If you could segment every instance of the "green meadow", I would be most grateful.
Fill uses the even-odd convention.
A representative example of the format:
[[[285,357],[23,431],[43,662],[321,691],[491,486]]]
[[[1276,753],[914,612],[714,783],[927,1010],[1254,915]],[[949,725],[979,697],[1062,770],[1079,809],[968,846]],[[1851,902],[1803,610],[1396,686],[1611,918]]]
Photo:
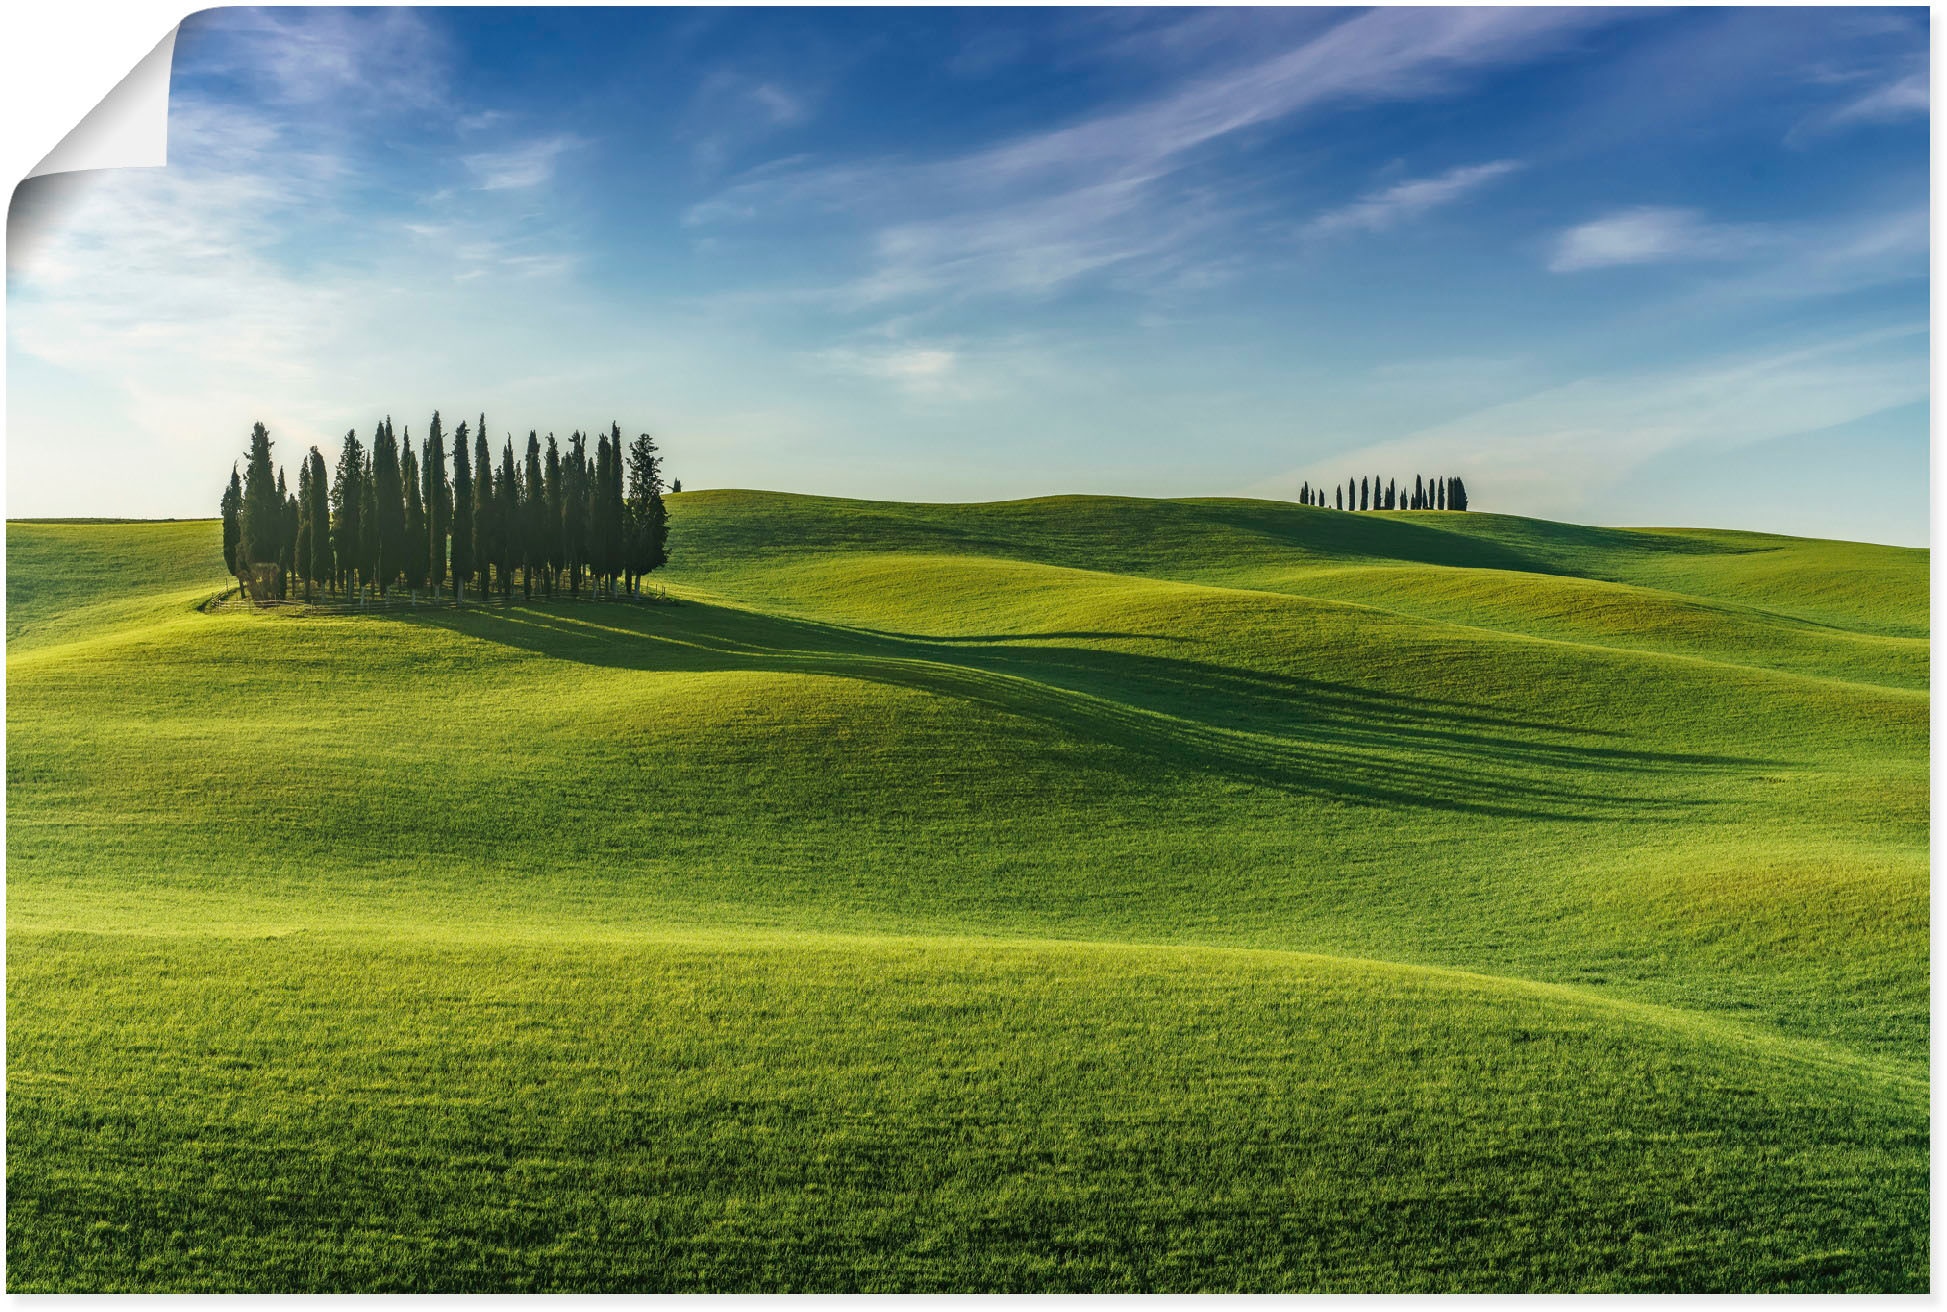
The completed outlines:
[[[908,505],[721,490],[670,497],[669,605],[562,603],[346,616],[197,609],[225,583],[216,523],[9,523],[7,531],[7,1282],[9,1290],[1926,1290],[1928,1283],[1928,554],[1723,530],[1594,528],[1470,512],[1344,513],[1263,501],[1058,498],[989,505]]]

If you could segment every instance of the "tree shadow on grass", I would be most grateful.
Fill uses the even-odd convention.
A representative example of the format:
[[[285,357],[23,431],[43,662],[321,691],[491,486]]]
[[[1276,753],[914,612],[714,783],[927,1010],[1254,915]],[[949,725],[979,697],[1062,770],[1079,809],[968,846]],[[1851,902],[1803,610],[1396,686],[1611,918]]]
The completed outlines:
[[[619,669],[667,672],[749,671],[846,677],[948,697],[1019,716],[1134,755],[1146,776],[1193,771],[1297,795],[1376,805],[1546,819],[1652,820],[1714,804],[1658,782],[1677,775],[1691,780],[1776,763],[1755,758],[1641,750],[1604,743],[1620,735],[1512,715],[1446,698],[1378,691],[1350,684],[1072,643],[1130,636],[1174,645],[1170,636],[1083,633],[930,640],[691,601],[672,608],[534,606],[389,617],[399,622],[435,626],[557,659]]]

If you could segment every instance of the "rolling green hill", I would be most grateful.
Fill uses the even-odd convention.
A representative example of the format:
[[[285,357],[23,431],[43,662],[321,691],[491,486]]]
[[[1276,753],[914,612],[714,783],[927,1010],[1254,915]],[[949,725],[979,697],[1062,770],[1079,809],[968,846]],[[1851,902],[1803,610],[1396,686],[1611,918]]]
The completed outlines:
[[[865,503],[742,491],[673,496],[669,606],[566,604],[357,617],[196,611],[223,580],[215,524],[8,525],[9,1289],[1925,1289],[1928,1277],[1928,565],[1926,552],[1711,530],[1607,530],[1474,513],[1343,514],[1275,503],[1061,498],[978,506]]]

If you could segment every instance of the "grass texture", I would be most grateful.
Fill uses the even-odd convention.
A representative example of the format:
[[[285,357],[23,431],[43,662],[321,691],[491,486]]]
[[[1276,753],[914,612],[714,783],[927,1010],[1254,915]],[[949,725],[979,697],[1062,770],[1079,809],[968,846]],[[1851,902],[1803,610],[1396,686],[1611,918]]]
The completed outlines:
[[[1927,553],[1734,532],[1599,529],[1475,513],[1345,514],[1267,502],[1059,498],[981,506],[906,505],[729,491],[671,497],[674,606],[557,605],[361,616],[197,612],[223,579],[215,523],[8,525],[8,1282],[9,1290],[1916,1290],[1928,1282]]]

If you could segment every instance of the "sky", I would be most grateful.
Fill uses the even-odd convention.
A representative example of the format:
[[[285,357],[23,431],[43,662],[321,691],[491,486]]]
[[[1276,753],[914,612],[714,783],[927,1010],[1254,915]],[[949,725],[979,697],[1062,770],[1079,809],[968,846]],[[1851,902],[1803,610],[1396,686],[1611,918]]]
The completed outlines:
[[[1617,525],[1708,525],[1921,545],[1928,533],[1928,17],[1925,9],[227,9],[186,19],[174,50],[168,167],[54,175],[16,191],[8,251],[8,515],[210,516],[254,420],[268,424],[283,463],[391,417],[405,432],[485,414],[492,438],[608,427],[653,432],[685,488],[754,487],[881,499],[972,501],[1067,493],[1284,498],[1349,476],[1463,475],[1475,509]]]

